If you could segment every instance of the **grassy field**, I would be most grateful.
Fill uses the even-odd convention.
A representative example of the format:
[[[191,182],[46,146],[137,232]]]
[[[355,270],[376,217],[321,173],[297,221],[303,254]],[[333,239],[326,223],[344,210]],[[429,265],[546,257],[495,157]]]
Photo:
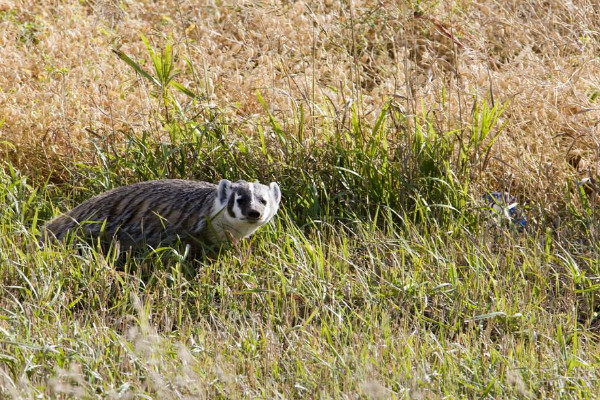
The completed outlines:
[[[287,2],[102,1],[0,0],[0,398],[276,398],[389,399],[486,398],[595,398],[600,391],[600,253],[598,168],[600,164],[600,8],[594,0],[406,2],[349,1]],[[160,248],[117,263],[115,254],[87,246],[54,244],[39,248],[37,237],[41,224],[95,194],[123,184],[166,177],[216,181],[222,178],[280,182],[284,200],[277,218],[253,237],[204,260],[188,260],[182,248]],[[505,193],[509,201],[491,202],[490,193]]]

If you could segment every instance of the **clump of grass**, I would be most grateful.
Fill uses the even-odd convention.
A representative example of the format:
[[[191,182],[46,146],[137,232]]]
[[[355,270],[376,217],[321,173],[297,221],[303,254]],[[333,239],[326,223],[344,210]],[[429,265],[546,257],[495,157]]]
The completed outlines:
[[[495,126],[503,110],[497,106],[489,108],[485,102],[473,106],[472,126],[465,131],[438,132],[431,119],[425,113],[417,119],[403,113],[398,105],[390,101],[381,110],[373,126],[368,127],[361,122],[356,107],[352,107],[349,126],[325,132],[312,139],[313,146],[306,146],[303,135],[288,135],[282,128],[283,124],[271,113],[265,100],[257,93],[268,116],[268,125],[260,128],[258,141],[243,141],[244,133],[228,128],[227,119],[217,113],[204,110],[195,103],[197,96],[179,85],[169,85],[176,81],[170,75],[172,55],[171,45],[167,43],[162,60],[145,39],[155,72],[150,74],[125,54],[118,54],[127,64],[162,90],[154,95],[161,98],[161,118],[168,137],[147,132],[127,134],[127,143],[96,144],[96,149],[101,162],[89,169],[91,179],[87,185],[101,182],[105,190],[112,184],[124,184],[132,171],[134,181],[170,177],[190,177],[213,180],[233,176],[263,180],[278,179],[284,187],[285,196],[289,209],[300,224],[315,220],[334,220],[359,218],[376,213],[383,206],[401,213],[405,210],[425,222],[423,212],[439,214],[458,214],[466,205],[470,195],[470,180],[475,173],[481,174],[488,162],[490,151],[501,130]],[[188,105],[182,106],[175,96],[182,91],[191,98]],[[302,118],[296,128],[299,133],[306,130]],[[205,118],[204,122],[195,122],[201,111]],[[411,213],[417,207],[421,212]]]

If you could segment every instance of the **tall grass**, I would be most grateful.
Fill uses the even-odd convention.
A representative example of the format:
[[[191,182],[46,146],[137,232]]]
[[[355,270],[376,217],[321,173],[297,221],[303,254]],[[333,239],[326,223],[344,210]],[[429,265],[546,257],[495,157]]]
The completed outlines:
[[[208,110],[172,80],[174,74],[168,71],[170,44],[160,54],[146,42],[155,70],[148,73],[124,54],[118,55],[157,87],[159,130],[127,133],[124,142],[96,141],[94,161],[73,170],[74,188],[34,187],[7,162],[0,176],[0,277],[2,284],[0,331],[0,388],[11,397],[299,398],[472,398],[593,398],[598,389],[598,313],[599,267],[594,218],[596,211],[582,189],[575,198],[566,198],[572,214],[567,216],[584,240],[556,234],[541,214],[524,232],[497,221],[495,211],[481,199],[486,190],[480,178],[486,171],[490,149],[503,128],[497,124],[504,108],[474,98],[471,116],[453,131],[439,131],[425,109],[417,116],[407,114],[391,100],[380,110],[374,124],[368,125],[353,106],[346,124],[323,126],[316,137],[297,120],[295,135],[265,107],[265,122],[252,136],[238,130],[217,110]],[[283,192],[283,206],[275,222],[255,236],[212,258],[196,261],[182,259],[182,249],[159,249],[115,267],[115,254],[102,254],[97,248],[56,244],[38,248],[36,237],[38,224],[92,194],[130,182],[169,177],[210,180],[233,177],[279,181]]]
[[[227,116],[199,101],[203,96],[176,82],[171,43],[157,51],[145,40],[152,72],[122,52],[118,56],[154,87],[156,130],[126,131],[122,142],[96,135],[94,159],[71,170],[73,183],[67,187],[35,186],[7,161],[0,174],[0,281],[0,386],[7,397],[303,398],[593,398],[598,391],[599,262],[595,220],[597,209],[580,184],[576,196],[564,198],[570,212],[563,214],[573,232],[557,231],[548,216],[530,207],[527,228],[521,231],[499,217],[482,196],[495,188],[485,186],[490,150],[503,130],[500,120],[504,107],[475,98],[461,125],[441,131],[424,105],[417,115],[407,114],[400,105],[389,99],[370,124],[352,104],[343,123],[306,128],[302,111],[292,123],[280,120],[260,93],[255,94],[264,107],[264,122],[251,134],[238,129]],[[104,254],[95,247],[53,244],[40,248],[35,237],[40,223],[94,193],[131,182],[169,177],[216,181],[222,177],[279,181],[283,194],[283,206],[275,221],[255,236],[211,258],[191,261],[182,257],[182,248],[164,248],[116,264],[114,253]],[[341,120],[334,109],[329,120]]]
[[[153,94],[160,99],[161,134],[146,131],[126,133],[126,143],[95,143],[100,162],[89,168],[90,184],[101,181],[104,189],[110,184],[125,184],[128,179],[143,180],[170,177],[190,177],[212,180],[225,176],[264,180],[277,179],[283,183],[286,204],[300,224],[315,220],[360,218],[374,214],[383,206],[402,214],[405,210],[425,222],[423,212],[448,215],[461,213],[469,200],[471,179],[485,170],[491,148],[503,128],[495,125],[503,109],[498,106],[489,107],[484,100],[473,99],[471,125],[462,131],[439,132],[424,108],[419,116],[407,115],[399,105],[390,100],[380,111],[372,127],[364,125],[355,106],[351,106],[347,124],[328,129],[324,127],[317,136],[308,136],[302,116],[295,124],[296,135],[284,132],[284,124],[273,115],[261,94],[257,95],[268,117],[265,125],[259,127],[258,134],[248,135],[230,128],[226,118],[214,110],[206,110],[195,100],[200,97],[178,84],[169,75],[172,67],[163,67],[173,58],[171,44],[166,44],[162,57],[144,40],[156,71],[149,73],[125,54],[117,53],[127,64],[161,90]],[[178,99],[180,92],[192,98],[183,105]]]
[[[399,227],[393,214],[379,213],[377,219],[355,222],[351,229],[333,222],[300,229],[285,208],[275,224],[250,241],[241,243],[216,259],[196,264],[193,276],[182,273],[186,263],[160,253],[130,262],[151,270],[150,277],[142,278],[140,267],[130,273],[114,268],[110,259],[91,248],[78,250],[60,246],[38,250],[29,229],[26,202],[43,209],[45,193],[36,193],[17,176],[3,176],[3,203],[13,202],[14,213],[2,215],[1,233],[3,298],[2,341],[2,388],[15,398],[37,395],[196,397],[348,397],[354,393],[377,398],[461,396],[522,397],[593,397],[597,383],[597,344],[592,333],[597,305],[597,260],[575,261],[550,234],[546,239],[503,230],[486,234],[483,223],[475,233],[455,220],[451,226],[438,221],[425,232],[409,219]]]

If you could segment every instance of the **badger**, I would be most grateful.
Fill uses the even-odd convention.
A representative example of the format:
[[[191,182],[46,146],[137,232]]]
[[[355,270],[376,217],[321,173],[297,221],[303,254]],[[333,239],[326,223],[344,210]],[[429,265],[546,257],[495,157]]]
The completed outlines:
[[[279,185],[274,182],[267,185],[240,180],[234,183],[224,178],[217,185],[205,182],[176,179],[163,179],[143,182],[119,187],[92,197],[66,213],[55,218],[42,227],[40,241],[45,244],[49,239],[64,240],[71,232],[88,241],[99,241],[105,246],[117,240],[121,250],[173,245],[179,242],[189,244],[195,252],[202,247],[219,245],[229,241],[248,237],[273,218],[279,207],[281,196]]]

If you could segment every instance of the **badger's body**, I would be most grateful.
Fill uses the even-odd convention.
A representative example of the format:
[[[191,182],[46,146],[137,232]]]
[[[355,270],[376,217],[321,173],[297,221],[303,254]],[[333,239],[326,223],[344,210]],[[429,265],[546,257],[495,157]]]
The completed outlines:
[[[116,188],[93,197],[66,213],[49,222],[42,230],[42,241],[52,238],[62,240],[72,231],[84,238],[95,240],[100,239],[102,243],[109,243],[115,239],[119,242],[121,249],[150,247],[155,248],[161,245],[171,245],[180,241],[196,247],[200,245],[216,245],[233,238],[237,239],[249,236],[273,217],[278,209],[281,197],[279,186],[273,182],[269,186],[241,181],[233,183],[225,179],[221,180],[218,185],[204,182],[173,179],[149,181]]]

